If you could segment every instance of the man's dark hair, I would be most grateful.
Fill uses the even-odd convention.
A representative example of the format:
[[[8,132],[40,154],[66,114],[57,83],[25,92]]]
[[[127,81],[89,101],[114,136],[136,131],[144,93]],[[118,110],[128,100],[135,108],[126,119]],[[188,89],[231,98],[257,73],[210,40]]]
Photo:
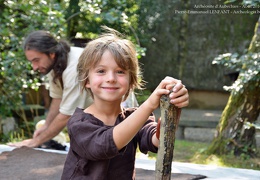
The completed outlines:
[[[41,30],[37,31],[35,31],[29,34],[25,40],[24,43],[24,51],[29,50],[35,50],[39,52],[43,53],[50,57],[50,54],[53,53],[55,54],[55,60],[53,68],[54,74],[53,83],[54,81],[55,84],[58,79],[60,81],[62,86],[63,86],[62,79],[62,74],[65,69],[66,69],[67,65],[68,58],[68,54],[70,51],[70,46],[68,42],[63,40],[57,41],[49,32]]]

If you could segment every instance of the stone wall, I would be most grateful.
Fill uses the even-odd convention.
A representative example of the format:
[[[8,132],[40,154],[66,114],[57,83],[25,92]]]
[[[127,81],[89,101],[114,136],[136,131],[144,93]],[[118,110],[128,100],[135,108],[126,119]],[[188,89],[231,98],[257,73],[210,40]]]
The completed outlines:
[[[207,109],[222,110],[224,109],[227,103],[229,97],[229,93],[228,92],[218,91],[200,90],[189,90],[189,98],[190,102],[188,108],[197,109]]]
[[[190,10],[197,11],[218,10],[214,8],[203,8],[203,5],[223,5],[223,1],[215,0],[188,0],[186,6],[179,1],[169,8],[162,6],[164,12],[161,16],[167,16],[163,22],[158,22],[152,29],[148,29],[146,34],[152,33],[154,35],[149,42],[144,42],[141,44],[147,48],[146,56],[139,61],[143,64],[144,78],[147,82],[147,88],[151,89],[155,88],[162,78],[168,75],[182,79],[183,83],[190,89],[216,91],[223,91],[223,85],[231,85],[232,81],[227,75],[230,71],[220,66],[212,65],[213,60],[217,55],[229,52],[241,52],[248,47],[253,35],[255,25],[259,15],[251,15],[247,13],[238,13],[234,14],[233,11],[242,8],[222,8],[223,12],[213,11],[209,11],[203,14],[189,13],[179,13],[175,10]],[[183,71],[180,78],[180,64],[183,64]],[[202,5],[200,9],[198,5]]]

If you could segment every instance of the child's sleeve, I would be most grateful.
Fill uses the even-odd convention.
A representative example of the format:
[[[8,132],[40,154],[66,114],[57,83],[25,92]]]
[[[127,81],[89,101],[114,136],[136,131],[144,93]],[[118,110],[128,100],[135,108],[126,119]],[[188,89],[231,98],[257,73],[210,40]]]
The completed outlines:
[[[115,144],[113,140],[113,127],[105,126],[100,122],[95,121],[91,119],[84,119],[82,120],[72,122],[74,123],[69,123],[68,126],[69,133],[70,139],[70,148],[77,154],[81,157],[84,158],[95,161],[97,160],[108,159],[113,157],[119,153]]]
[[[144,125],[140,131],[138,132],[137,137],[138,142],[140,151],[145,154],[149,151],[156,153],[158,150],[158,148],[157,147],[153,145],[152,141],[152,137],[156,132],[157,123],[155,121],[155,116],[153,115],[149,117],[149,118]]]

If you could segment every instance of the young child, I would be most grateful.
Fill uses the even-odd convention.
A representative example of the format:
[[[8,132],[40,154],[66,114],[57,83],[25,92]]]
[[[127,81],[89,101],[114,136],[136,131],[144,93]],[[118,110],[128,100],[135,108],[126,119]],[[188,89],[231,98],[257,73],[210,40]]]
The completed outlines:
[[[158,86],[147,100],[137,108],[124,109],[120,105],[127,97],[130,91],[141,87],[139,67],[138,62],[133,44],[129,41],[125,39],[121,39],[119,33],[109,28],[109,32],[94,40],[88,43],[79,60],[78,69],[79,77],[83,90],[85,89],[91,93],[93,98],[93,104],[84,110],[77,108],[67,124],[70,140],[70,147],[62,174],[62,179],[111,180],[122,180],[135,179],[135,158],[137,145],[142,153],[152,152],[157,152],[159,141],[156,136],[156,130],[157,124],[152,113],[159,105],[160,97],[164,94],[168,94],[172,103],[181,108],[189,104],[188,92],[184,85],[180,81],[170,77],[163,79]],[[173,90],[172,94],[169,90]]]

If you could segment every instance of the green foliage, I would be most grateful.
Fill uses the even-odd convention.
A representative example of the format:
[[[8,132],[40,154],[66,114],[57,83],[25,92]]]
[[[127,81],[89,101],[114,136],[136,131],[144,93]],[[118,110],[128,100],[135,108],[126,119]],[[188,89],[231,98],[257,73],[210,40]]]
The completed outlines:
[[[1,116],[6,116],[10,115],[12,109],[22,104],[22,95],[30,88],[37,90],[41,81],[40,77],[37,73],[33,72],[29,63],[25,57],[22,48],[22,42],[24,37],[33,30],[47,30],[49,31],[58,38],[64,37],[65,34],[72,35],[82,38],[94,38],[101,33],[101,25],[105,25],[115,29],[127,35],[127,37],[137,45],[137,57],[140,58],[145,55],[145,48],[141,47],[138,37],[135,31],[137,28],[137,22],[138,18],[136,14],[139,7],[136,1],[131,0],[109,1],[101,1],[97,0],[93,1],[83,1],[85,0],[71,1],[45,0],[46,1],[32,0],[5,0],[0,5],[1,6],[0,23],[0,32],[1,38],[0,49],[1,51],[0,60],[0,91],[2,95],[0,102],[0,112]],[[68,24],[70,33],[66,33],[67,22]]]
[[[260,80],[260,75],[259,77],[260,69],[260,53],[253,53],[249,52],[242,55],[240,55],[237,53],[228,53],[220,55],[214,59],[212,63],[215,64],[222,65],[226,67],[235,71],[239,72],[239,78],[231,85],[233,86],[224,86],[225,91],[226,90],[231,91],[234,93],[243,93],[244,91],[245,84],[248,84],[249,81],[259,82]],[[257,86],[260,84],[255,84],[253,85]]]
[[[151,91],[147,90],[136,90],[135,93],[136,98],[139,104],[139,105],[143,103],[144,101],[148,99],[148,98],[151,94]]]
[[[252,47],[249,47],[249,50],[246,50],[244,54],[240,55],[237,53],[228,53],[220,55],[213,60],[212,64],[216,64],[224,66],[239,73],[239,78],[231,85],[233,86],[224,86],[224,90],[230,91],[235,94],[241,94],[244,92],[245,84],[249,84],[249,81],[255,82],[255,84],[252,84],[256,87],[259,86],[260,78],[260,54],[257,49],[252,51]],[[258,0],[227,0],[223,3],[227,4],[231,3],[238,3],[247,8],[255,8],[260,6],[260,1]],[[259,36],[258,39],[255,36],[251,43],[254,47],[254,48],[258,48],[260,45]]]
[[[126,39],[127,38],[136,44],[137,55],[138,59],[145,55],[146,48],[141,47],[139,38],[136,29],[138,29],[138,13],[139,7],[138,2],[131,0],[118,0],[102,1],[98,0],[90,1],[78,0],[70,1],[66,11],[65,10],[66,18],[68,25],[69,29],[68,30],[68,39],[75,38],[80,38],[93,39],[97,37],[102,31],[101,26],[105,25],[111,28],[115,29],[125,35]]]
[[[26,124],[25,123],[20,126],[20,128],[15,131],[11,131],[7,134],[6,135],[4,134],[0,134],[0,142],[3,143],[13,142],[17,142],[21,141],[25,139],[31,138],[34,130],[35,128],[35,124],[32,122],[30,122]]]
[[[244,92],[245,84],[249,84],[249,80],[250,81],[254,82],[254,86],[256,87],[260,85],[260,78],[259,74],[260,68],[260,54],[258,50],[250,51],[250,47],[248,51],[247,49],[244,54],[240,55],[237,53],[230,53],[222,54],[217,57],[213,60],[212,64],[216,64],[221,65],[237,72],[239,72],[239,78],[231,85],[233,86],[224,86],[224,90],[230,91],[235,94],[241,94]],[[242,5],[248,7],[246,8],[253,7],[258,7],[260,4],[259,0],[250,0],[252,1],[244,0],[228,0],[224,2],[226,3],[224,4],[234,3],[239,3]],[[252,42],[256,43],[254,45],[255,49],[256,48],[260,46],[259,38]]]
[[[22,96],[29,88],[36,89],[39,87],[41,81],[38,75],[32,71],[31,66],[24,56],[22,45],[23,38],[29,33],[34,30],[44,29],[53,32],[58,36],[63,36],[66,29],[65,22],[62,11],[59,4],[51,0],[42,1],[36,0],[6,0],[1,4],[0,25],[0,34],[1,38],[0,43],[0,92],[1,96],[0,103],[0,118],[11,115],[11,109],[22,105]]]
[[[70,3],[70,5],[67,10],[67,21],[74,19],[78,20],[78,25],[74,28],[73,32],[79,32],[76,37],[86,38],[90,38],[90,39],[94,38],[101,33],[101,26],[104,25],[115,29],[119,31],[132,37],[132,40],[138,44],[138,40],[135,35],[135,30],[133,30],[137,28],[137,17],[136,12],[138,8],[136,1],[130,0],[114,0],[110,1],[106,0],[102,1],[98,0],[90,1],[79,0],[78,5]]]
[[[135,42],[137,51],[137,57],[140,58],[145,55],[145,48],[141,47],[136,31],[138,18],[136,13],[139,7],[136,1],[131,0],[109,1],[83,1],[85,0],[71,1],[45,0],[46,1],[32,0],[5,0],[0,3],[1,10],[0,19],[0,34],[1,38],[0,48],[1,52],[0,57],[0,91],[1,95],[0,104],[0,116],[4,117],[12,114],[10,110],[22,105],[22,101],[23,95],[31,88],[37,90],[41,82],[40,75],[32,71],[31,66],[25,57],[22,47],[23,38],[29,33],[35,30],[45,30],[49,31],[58,38],[64,38],[65,34],[86,38],[95,38],[101,31],[101,25],[105,25],[113,28],[126,35],[131,41]],[[67,22],[69,26],[68,33],[66,32]]]

